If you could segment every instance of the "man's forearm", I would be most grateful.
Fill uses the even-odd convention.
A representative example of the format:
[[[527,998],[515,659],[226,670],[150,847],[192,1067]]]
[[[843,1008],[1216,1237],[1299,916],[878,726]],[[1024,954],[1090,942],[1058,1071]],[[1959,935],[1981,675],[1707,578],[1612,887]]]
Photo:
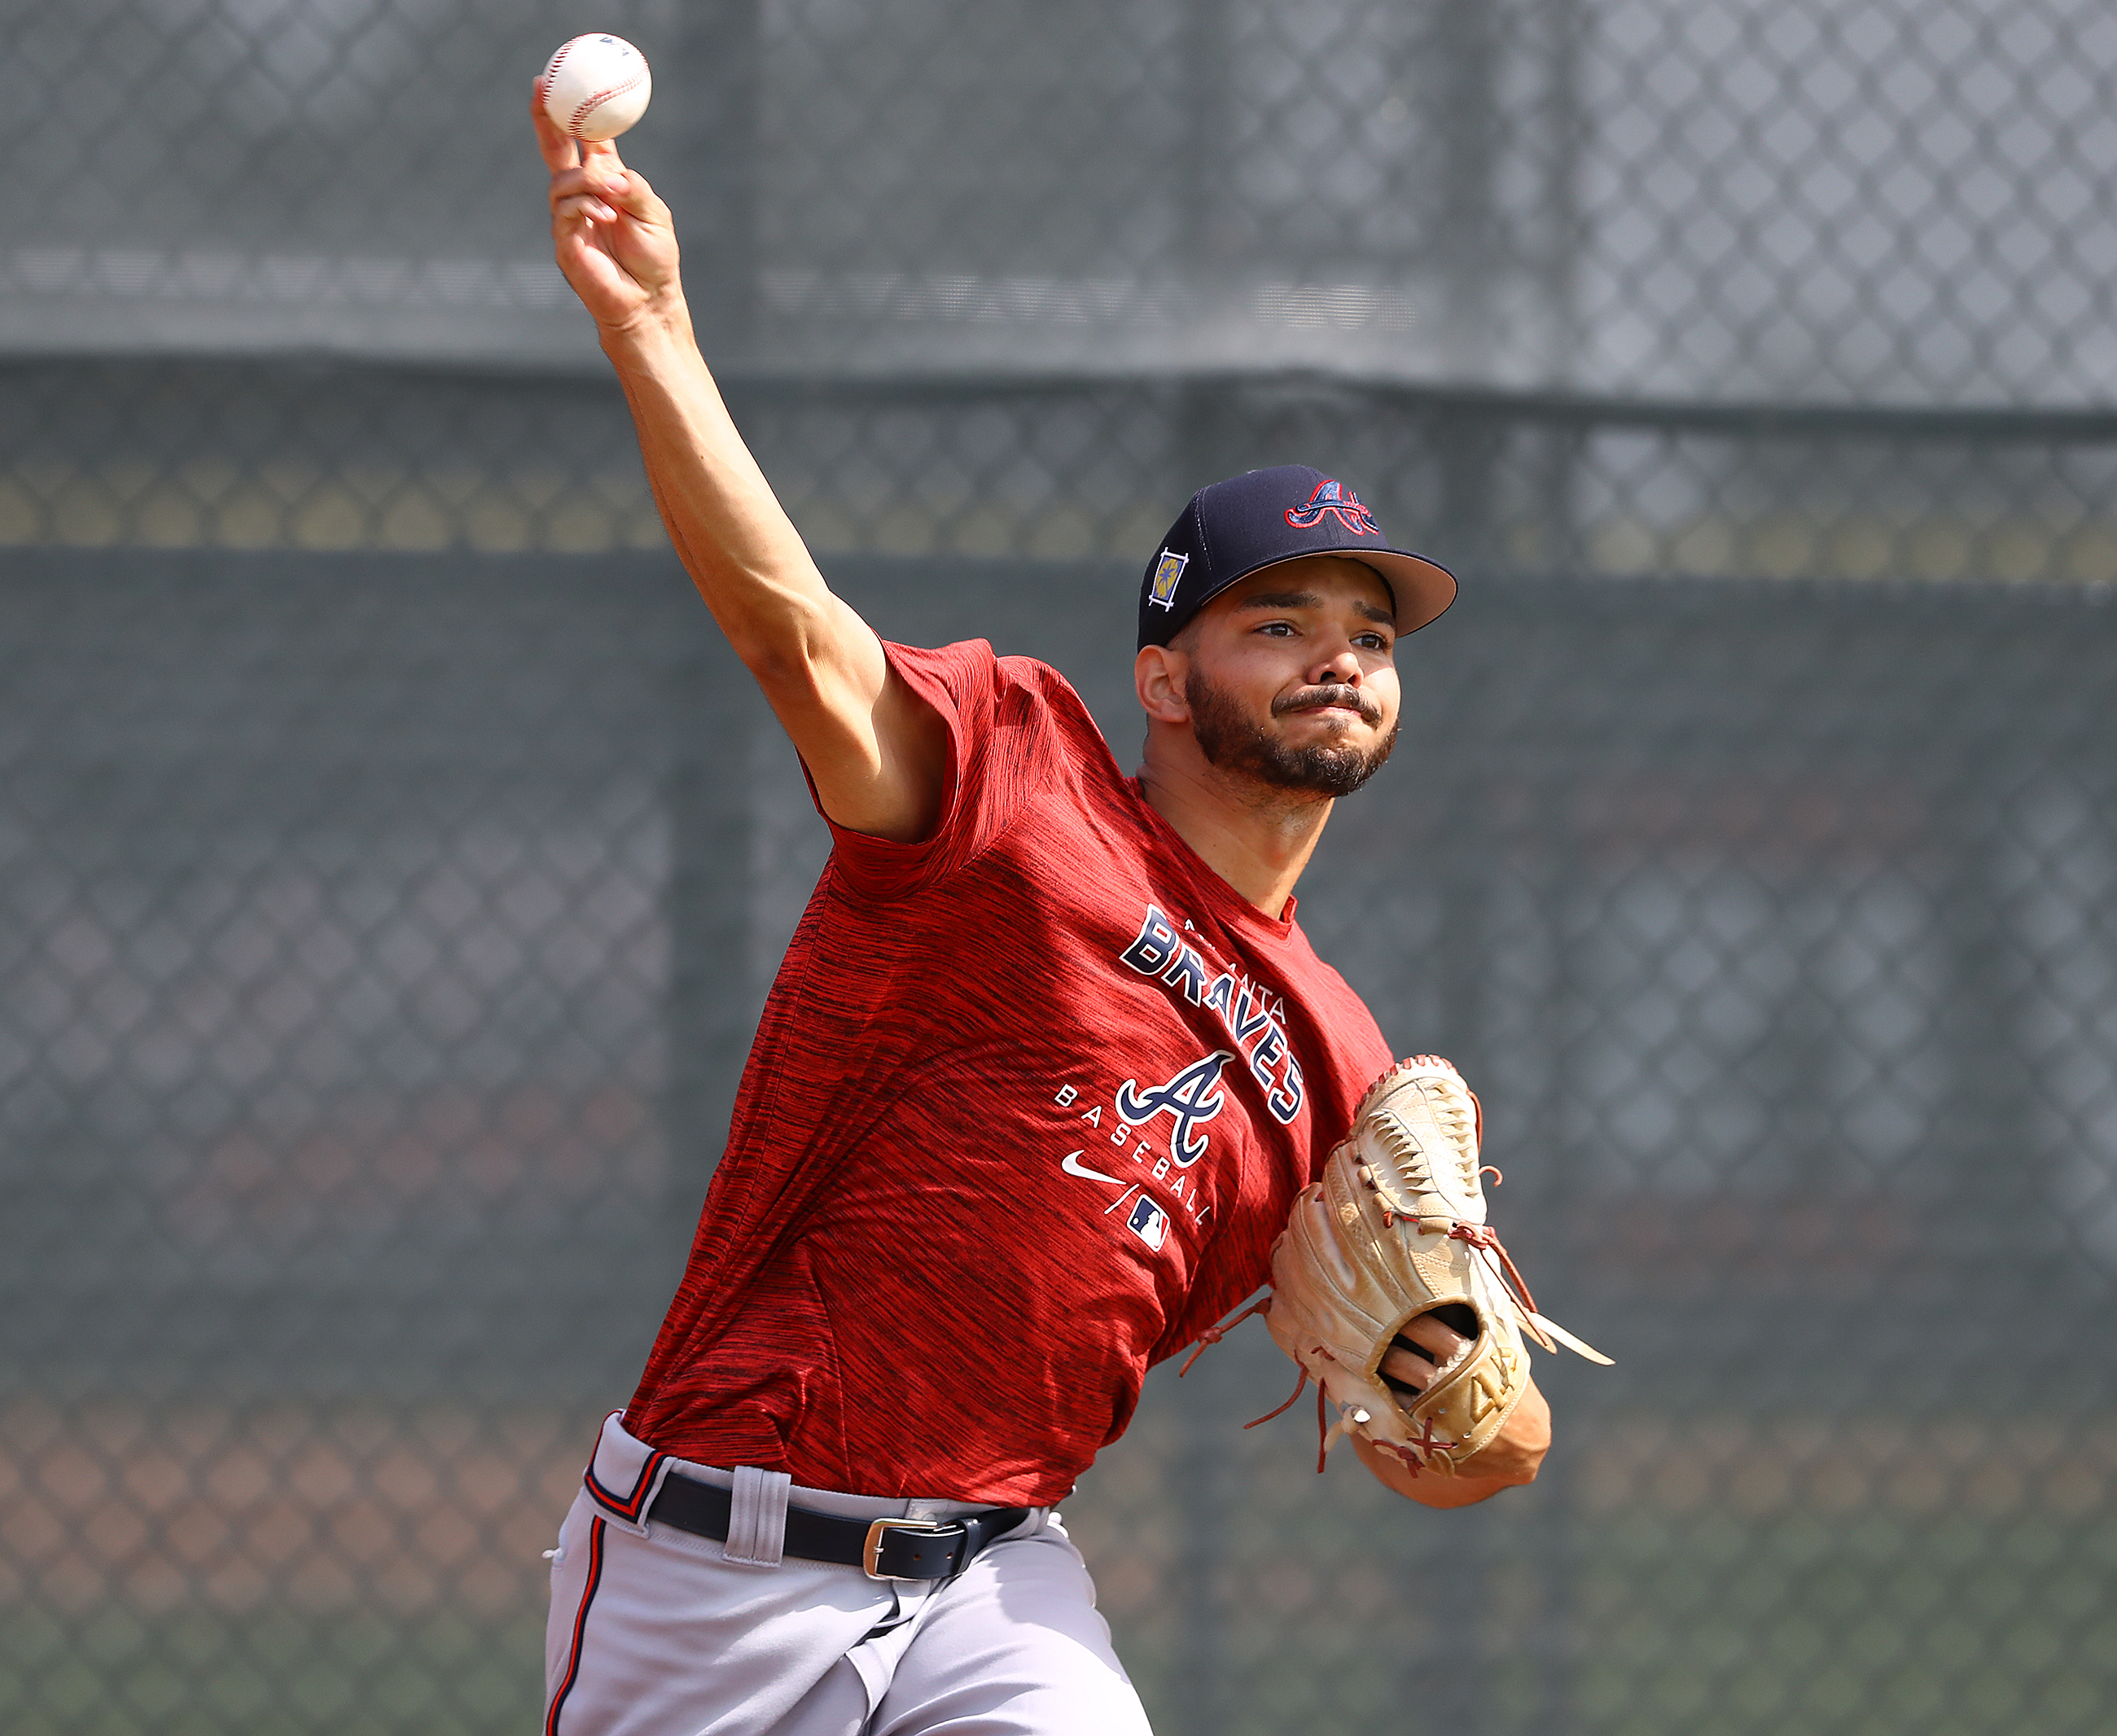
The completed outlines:
[[[687,312],[678,300],[602,338],[630,405],[649,484],[673,544],[717,621],[745,663],[763,674],[776,663],[800,659],[837,603],[740,436],[692,335]]]
[[[531,116],[551,179],[555,260],[593,318],[627,396],[651,488],[674,546],[722,632],[754,677],[811,773],[823,811],[843,827],[902,842],[924,836],[938,814],[950,738],[937,712],[890,667],[879,638],[849,606],[831,593],[736,427],[695,342],[681,287],[673,224],[666,206],[606,141],[580,143],[555,128],[533,91]]]

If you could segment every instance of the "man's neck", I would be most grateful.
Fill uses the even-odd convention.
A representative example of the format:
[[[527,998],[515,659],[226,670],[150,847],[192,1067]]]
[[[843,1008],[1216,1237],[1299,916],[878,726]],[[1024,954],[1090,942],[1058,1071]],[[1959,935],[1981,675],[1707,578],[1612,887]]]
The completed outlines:
[[[1331,798],[1283,790],[1249,779],[1230,777],[1203,763],[1159,764],[1151,752],[1138,775],[1148,802],[1197,855],[1248,903],[1274,921],[1280,917],[1335,805]]]

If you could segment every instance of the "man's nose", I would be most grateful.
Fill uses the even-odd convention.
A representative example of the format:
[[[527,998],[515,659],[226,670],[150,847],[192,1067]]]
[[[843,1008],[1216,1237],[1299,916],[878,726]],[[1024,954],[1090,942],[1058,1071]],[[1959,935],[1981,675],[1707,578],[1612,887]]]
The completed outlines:
[[[1311,670],[1312,685],[1339,685],[1357,686],[1361,684],[1362,672],[1358,655],[1353,647],[1347,644]]]

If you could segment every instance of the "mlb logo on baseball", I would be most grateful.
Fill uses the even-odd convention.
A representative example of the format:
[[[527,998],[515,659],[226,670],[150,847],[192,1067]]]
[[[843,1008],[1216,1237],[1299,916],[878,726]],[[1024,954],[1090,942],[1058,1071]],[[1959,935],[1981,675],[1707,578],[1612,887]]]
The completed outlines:
[[[1129,1226],[1150,1248],[1158,1251],[1165,1243],[1168,1228],[1168,1220],[1165,1212],[1150,1199],[1142,1196],[1135,1205],[1128,1219]]]

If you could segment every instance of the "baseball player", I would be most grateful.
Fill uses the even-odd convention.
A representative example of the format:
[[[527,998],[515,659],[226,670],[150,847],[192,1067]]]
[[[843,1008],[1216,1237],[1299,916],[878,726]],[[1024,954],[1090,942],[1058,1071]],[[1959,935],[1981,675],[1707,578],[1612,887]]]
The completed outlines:
[[[1141,589],[1136,683],[1147,732],[1141,769],[1126,777],[1072,689],[1052,669],[974,642],[928,650],[884,644],[827,585],[731,423],[690,331],[669,210],[610,145],[576,145],[533,110],[551,180],[556,254],[625,386],[660,512],[700,593],[799,751],[834,848],[768,1000],[685,1274],[630,1404],[606,1422],[553,1558],[547,1736],[1143,1732],[1146,1724],[1054,1505],[1129,1420],[1147,1367],[1192,1343],[1266,1279],[1275,1236],[1392,1057],[1367,1010],[1302,935],[1292,892],[1331,810],[1388,756],[1398,723],[1395,642],[1448,607],[1450,575],[1388,542],[1353,491],[1299,466],[1250,473],[1201,491],[1153,555]],[[1458,1506],[1533,1479],[1549,1437],[1543,1399],[1520,1384],[1502,1428],[1451,1477],[1354,1434],[1370,1471],[1416,1502]],[[1395,1337],[1379,1367],[1393,1392],[1416,1398],[1470,1343],[1432,1314]]]

